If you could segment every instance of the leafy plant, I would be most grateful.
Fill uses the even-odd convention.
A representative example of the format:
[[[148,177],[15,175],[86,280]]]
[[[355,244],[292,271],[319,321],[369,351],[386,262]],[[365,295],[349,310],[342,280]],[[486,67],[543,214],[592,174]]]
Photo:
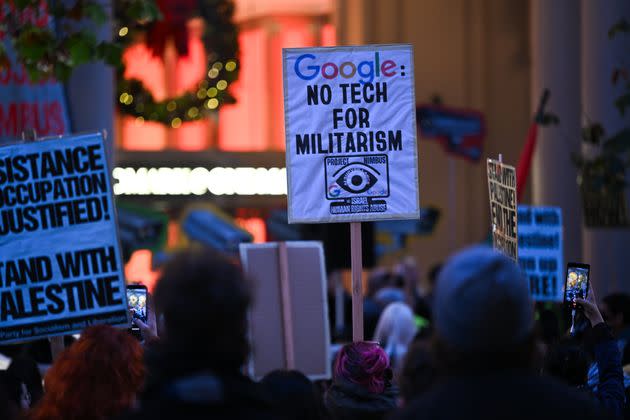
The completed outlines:
[[[7,39],[14,52],[16,63],[24,68],[29,78],[32,82],[53,78],[63,81],[67,80],[76,66],[93,61],[103,61],[110,65],[117,67],[121,66],[122,45],[119,39],[99,42],[96,38],[94,29],[108,21],[108,14],[102,0],[78,0],[70,4],[60,1],[50,2],[39,0],[16,0],[12,2],[5,1],[0,4],[0,40]],[[126,21],[139,25],[145,25],[161,18],[160,12],[154,0],[116,0],[116,7]],[[12,65],[5,44],[0,41],[0,70],[9,69]]]
[[[578,182],[584,203],[585,223],[589,226],[628,226],[624,191],[627,186],[626,177],[626,168],[630,166],[630,128],[626,127],[609,137],[600,123],[595,122],[590,124],[582,129],[582,141],[600,149],[598,156],[588,157],[578,154],[571,156],[578,168]],[[613,101],[619,113],[623,116],[630,107],[630,80],[628,68],[618,68],[613,71],[612,78],[612,84],[624,83],[625,91]],[[630,23],[624,19],[620,19],[608,32],[609,38],[613,39],[617,36],[630,34]]]

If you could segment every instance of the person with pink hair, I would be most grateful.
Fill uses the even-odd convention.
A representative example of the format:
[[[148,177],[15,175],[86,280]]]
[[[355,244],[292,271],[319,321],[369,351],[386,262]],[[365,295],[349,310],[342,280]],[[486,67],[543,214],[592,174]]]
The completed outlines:
[[[396,407],[397,389],[391,384],[392,374],[388,357],[384,350],[375,342],[355,342],[342,347],[336,358],[333,370],[333,383],[325,396],[325,404],[334,420],[340,419],[349,420],[355,419],[376,420],[384,419],[390,411]]]

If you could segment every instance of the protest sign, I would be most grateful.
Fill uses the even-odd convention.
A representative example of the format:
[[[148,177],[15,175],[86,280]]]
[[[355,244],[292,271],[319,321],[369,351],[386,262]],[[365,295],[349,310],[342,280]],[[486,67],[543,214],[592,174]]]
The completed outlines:
[[[63,90],[63,85],[54,79],[50,78],[36,82],[31,81],[23,65],[18,62],[13,44],[7,35],[3,38],[0,32],[0,49],[4,49],[10,66],[0,66],[0,144],[6,144],[19,138],[22,132],[31,129],[35,129],[39,136],[49,136],[65,134],[68,130],[69,120]],[[48,12],[47,1],[29,2],[29,6],[17,8],[14,2],[2,2],[0,14],[4,19],[3,13],[17,14],[19,20],[24,25],[28,24],[33,25],[36,29],[49,27],[55,24]]]
[[[250,338],[254,350],[249,363],[250,376],[259,378],[276,369],[297,369],[313,380],[330,378],[331,365],[329,344],[330,338],[326,290],[326,275],[322,243],[313,241],[298,241],[294,242],[253,244],[240,244],[241,259],[245,272],[254,284],[255,295],[250,313]]]
[[[506,165],[499,161],[487,159],[487,170],[491,221],[492,231],[493,247],[512,259],[517,263],[518,259],[517,216],[516,172],[514,167]]]
[[[358,222],[372,220],[419,218],[419,199],[416,136],[413,51],[410,44],[298,49],[283,49],[285,127],[288,185],[288,223]]]
[[[533,299],[537,301],[562,301],[563,275],[563,230],[561,209],[557,207],[539,207],[518,205],[518,244],[519,264],[527,277]]]
[[[122,262],[116,227],[116,217],[112,197],[112,191],[102,135],[98,133],[0,147],[0,342],[9,342],[77,332],[92,324],[126,325],[128,320]]]

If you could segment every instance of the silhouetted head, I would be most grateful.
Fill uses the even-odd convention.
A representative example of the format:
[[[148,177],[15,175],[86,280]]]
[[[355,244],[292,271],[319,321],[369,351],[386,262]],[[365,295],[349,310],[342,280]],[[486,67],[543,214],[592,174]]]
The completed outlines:
[[[240,267],[217,252],[207,249],[195,249],[177,254],[165,265],[156,286],[154,294],[156,306],[163,314],[166,332],[163,345],[180,353],[180,358],[194,360],[200,370],[210,368],[216,372],[238,370],[246,359],[248,352],[246,314],[250,299],[250,290]]]
[[[466,249],[452,256],[445,264],[440,272],[435,292],[433,310],[433,323],[436,335],[436,358],[442,368],[449,371],[476,370],[483,371],[513,367],[524,367],[530,364],[533,352],[533,306],[528,285],[520,269],[514,262],[503,255],[487,247],[475,246]]]

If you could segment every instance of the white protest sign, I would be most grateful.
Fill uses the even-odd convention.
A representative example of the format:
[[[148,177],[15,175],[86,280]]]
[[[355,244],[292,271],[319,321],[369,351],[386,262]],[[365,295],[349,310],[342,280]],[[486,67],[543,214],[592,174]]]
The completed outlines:
[[[323,248],[321,242],[307,241],[296,241],[283,243],[240,244],[240,255],[244,270],[254,284],[255,294],[249,317],[249,329],[253,350],[249,365],[250,375],[255,378],[261,378],[271,371],[278,369],[297,369],[313,380],[330,379],[331,373],[330,339],[326,287],[326,274]]]
[[[0,342],[18,341],[77,332],[92,324],[126,325],[128,320],[122,259],[117,235],[115,210],[112,198],[112,191],[102,135],[98,133],[0,147]]]
[[[516,172],[514,167],[506,165],[499,161],[487,159],[487,170],[491,221],[492,231],[493,247],[512,259],[516,262],[518,261],[517,210]]]
[[[412,46],[407,44],[323,48],[283,49],[284,104],[288,184],[288,223],[356,222],[374,220],[419,218],[419,202],[414,83],[414,62]]]
[[[563,230],[561,209],[557,207],[539,207],[518,205],[518,244],[519,263],[529,281],[531,294],[535,301],[562,301],[563,275]]]

